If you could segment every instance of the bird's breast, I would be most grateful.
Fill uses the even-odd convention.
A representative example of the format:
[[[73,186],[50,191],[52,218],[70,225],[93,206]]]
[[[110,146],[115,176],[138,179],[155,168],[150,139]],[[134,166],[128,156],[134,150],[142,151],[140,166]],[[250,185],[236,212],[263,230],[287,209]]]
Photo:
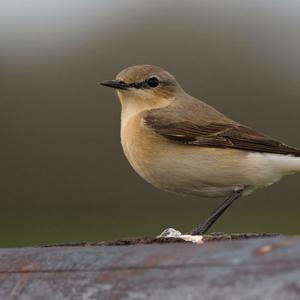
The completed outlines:
[[[144,122],[142,117],[139,113],[138,115],[132,117],[124,123],[122,120],[121,127],[121,141],[124,152],[125,155],[131,165],[137,173],[148,181],[157,166],[156,167],[157,156],[160,151],[159,150],[160,145],[159,136],[153,133],[149,129],[145,127]]]

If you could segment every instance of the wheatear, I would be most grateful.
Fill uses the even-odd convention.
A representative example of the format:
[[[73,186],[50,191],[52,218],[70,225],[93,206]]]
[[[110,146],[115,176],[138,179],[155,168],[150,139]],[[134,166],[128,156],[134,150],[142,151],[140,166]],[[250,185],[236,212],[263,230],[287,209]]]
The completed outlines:
[[[114,80],[101,82],[102,85],[116,89],[122,106],[121,123],[121,142],[127,159],[138,174],[151,184],[165,191],[183,194],[189,194],[210,197],[226,197],[225,201],[213,212],[209,218],[192,230],[193,235],[205,233],[229,206],[240,196],[248,195],[259,188],[268,186],[276,182],[286,175],[300,171],[300,150],[286,145],[266,135],[257,132],[232,120],[207,104],[189,95],[184,91],[171,74],[159,67],[150,65],[137,65],[121,71]]]

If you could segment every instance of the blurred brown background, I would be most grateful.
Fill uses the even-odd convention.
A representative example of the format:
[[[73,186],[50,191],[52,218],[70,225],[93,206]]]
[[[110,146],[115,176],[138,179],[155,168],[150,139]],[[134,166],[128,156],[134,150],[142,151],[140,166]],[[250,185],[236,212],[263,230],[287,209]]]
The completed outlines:
[[[100,240],[139,235],[154,235],[171,226],[186,232],[205,217],[218,204],[218,200],[176,196],[157,190],[138,177],[128,164],[122,152],[119,135],[120,106],[114,92],[96,85],[96,81],[113,78],[124,67],[142,63],[155,64],[165,68],[174,74],[183,87],[193,95],[204,100],[240,122],[271,135],[289,144],[300,147],[299,121],[300,99],[300,2],[296,0],[251,1],[217,0],[163,1],[45,0],[1,1],[0,18],[0,98],[1,103],[0,234],[0,246],[15,246],[78,240]],[[299,233],[300,192],[298,175],[285,179],[277,184],[238,201],[213,230],[231,231]]]

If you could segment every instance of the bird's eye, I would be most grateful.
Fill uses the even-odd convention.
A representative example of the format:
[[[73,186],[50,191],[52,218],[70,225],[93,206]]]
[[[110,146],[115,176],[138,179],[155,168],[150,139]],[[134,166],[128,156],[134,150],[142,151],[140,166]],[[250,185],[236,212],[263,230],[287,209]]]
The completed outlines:
[[[159,84],[159,79],[156,77],[150,77],[147,81],[148,85],[153,88],[158,86]]]

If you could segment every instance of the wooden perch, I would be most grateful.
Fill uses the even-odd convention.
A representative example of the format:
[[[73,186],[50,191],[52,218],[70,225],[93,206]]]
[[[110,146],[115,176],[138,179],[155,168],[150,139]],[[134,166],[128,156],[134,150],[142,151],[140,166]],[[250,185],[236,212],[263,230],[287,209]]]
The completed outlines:
[[[248,239],[248,235],[239,235],[240,239],[234,240],[238,235],[219,235],[204,236],[204,244],[196,244],[167,239],[131,239],[106,243],[78,243],[72,246],[66,245],[47,247],[20,248],[14,249],[0,249],[0,299],[17,300],[28,299],[32,300],[39,299],[82,299],[86,300],[99,299],[170,299],[174,300],[191,299],[237,299],[241,300],[246,299],[300,299],[300,237],[264,237]],[[220,241],[221,236],[226,237],[224,241]]]

